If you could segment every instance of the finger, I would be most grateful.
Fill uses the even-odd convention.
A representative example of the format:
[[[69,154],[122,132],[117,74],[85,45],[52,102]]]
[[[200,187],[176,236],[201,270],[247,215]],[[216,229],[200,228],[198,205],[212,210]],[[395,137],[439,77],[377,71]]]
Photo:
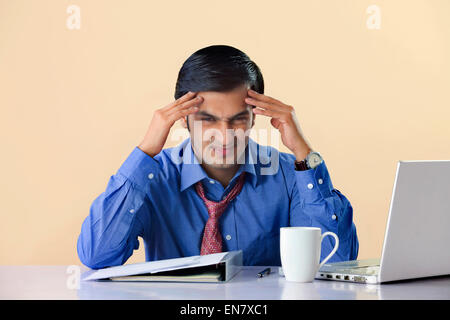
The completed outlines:
[[[169,121],[170,121],[173,123],[178,120],[191,114],[198,112],[199,108],[195,106],[193,106],[191,107],[186,109],[180,110],[172,114],[168,117]]]
[[[260,100],[268,103],[272,103],[277,104],[281,106],[284,106],[285,104],[278,100],[269,96],[259,93],[253,90],[249,89],[248,92],[249,96],[252,98]]]
[[[245,100],[248,104],[256,106],[264,109],[273,110],[284,111],[288,111],[283,109],[285,109],[285,108],[278,106],[262,101],[256,100],[252,98],[245,98]]]
[[[161,109],[164,111],[165,111],[174,107],[187,101],[188,101],[196,96],[197,92],[188,91],[186,94],[179,98],[174,101],[163,108]]]
[[[280,122],[285,123],[289,121],[289,114],[288,114],[284,112],[280,112],[276,110],[262,109],[258,108],[254,108],[253,111],[255,114],[259,114],[274,118],[275,119],[279,120]]]
[[[171,108],[166,111],[168,115],[169,116],[181,110],[195,106],[199,106],[203,101],[203,98],[199,96],[198,96],[195,98],[190,100],[183,103],[182,104]]]
[[[253,111],[255,114],[259,114],[274,118],[278,118],[278,120],[281,116],[280,113],[273,110],[266,109],[262,109],[254,108]]]

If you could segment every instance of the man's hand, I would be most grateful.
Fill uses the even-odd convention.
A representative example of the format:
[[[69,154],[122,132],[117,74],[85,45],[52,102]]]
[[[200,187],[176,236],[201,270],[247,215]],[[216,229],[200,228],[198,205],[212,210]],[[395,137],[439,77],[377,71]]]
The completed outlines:
[[[285,104],[280,101],[265,95],[256,92],[252,90],[248,90],[249,97],[245,98],[245,102],[258,108],[253,108],[253,113],[258,114],[265,115],[272,118],[270,122],[274,127],[280,131],[283,144],[295,154],[297,162],[306,158],[311,149],[303,136],[293,107]]]
[[[196,97],[197,92],[189,92],[178,99],[166,106],[155,111],[147,132],[143,140],[138,147],[147,154],[153,157],[161,151],[167,139],[170,129],[177,120],[198,111],[198,106],[203,100],[201,96]]]

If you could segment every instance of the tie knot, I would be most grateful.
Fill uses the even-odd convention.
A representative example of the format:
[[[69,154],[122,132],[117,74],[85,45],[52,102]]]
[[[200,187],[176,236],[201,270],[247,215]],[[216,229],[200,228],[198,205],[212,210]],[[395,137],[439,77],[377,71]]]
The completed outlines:
[[[211,218],[218,219],[222,214],[225,210],[227,206],[240,192],[244,184],[245,172],[242,172],[237,181],[235,185],[229,192],[225,197],[225,198],[218,202],[207,199],[205,195],[204,188],[201,181],[197,182],[195,186],[197,192],[204,202],[208,210],[209,215]]]

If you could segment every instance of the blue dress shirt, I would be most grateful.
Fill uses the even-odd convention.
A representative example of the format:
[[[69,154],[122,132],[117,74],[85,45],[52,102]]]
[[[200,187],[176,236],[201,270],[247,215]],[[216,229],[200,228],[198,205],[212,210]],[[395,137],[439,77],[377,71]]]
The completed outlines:
[[[199,163],[193,152],[190,137],[175,147],[163,149],[158,155],[151,157],[136,146],[115,175],[111,176],[105,190],[92,203],[89,214],[83,223],[77,244],[78,255],[83,264],[94,269],[124,264],[139,246],[138,237],[143,237],[147,261],[199,255],[204,226],[208,218],[208,211],[203,201],[196,192],[194,184],[199,181],[203,182],[206,198],[219,202],[231,189],[242,171],[247,171],[243,188],[234,200],[230,202],[220,219],[219,227],[223,238],[223,251],[243,250],[243,265],[280,266],[280,227],[291,226],[312,226],[321,228],[322,232],[331,231],[339,236],[339,248],[329,262],[357,259],[359,245],[355,226],[353,222],[353,209],[347,198],[333,186],[324,160],[317,168],[297,172],[294,165],[295,155],[279,151],[271,146],[263,146],[250,139],[245,152],[245,161],[225,189],[219,182],[209,177]],[[322,241],[321,261],[331,252],[335,242],[332,237],[327,237]]]

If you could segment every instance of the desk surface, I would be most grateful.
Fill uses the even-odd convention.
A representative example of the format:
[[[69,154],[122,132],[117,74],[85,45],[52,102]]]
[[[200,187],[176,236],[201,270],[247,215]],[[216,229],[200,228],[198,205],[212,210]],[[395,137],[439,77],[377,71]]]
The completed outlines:
[[[133,282],[77,281],[77,273],[73,271],[77,269],[83,273],[89,269],[75,266],[73,270],[65,266],[0,266],[0,299],[153,299],[182,300],[186,299],[197,300],[227,299],[240,300],[244,299],[253,300],[305,299],[338,299],[343,300],[366,299],[431,299],[435,300],[450,299],[450,277],[443,277],[422,279],[379,285],[369,285],[322,280],[316,280],[311,283],[296,283],[286,281],[284,277],[279,276],[277,267],[273,268],[273,273],[266,277],[259,278],[255,275],[265,267],[244,267],[229,283],[195,283]]]

